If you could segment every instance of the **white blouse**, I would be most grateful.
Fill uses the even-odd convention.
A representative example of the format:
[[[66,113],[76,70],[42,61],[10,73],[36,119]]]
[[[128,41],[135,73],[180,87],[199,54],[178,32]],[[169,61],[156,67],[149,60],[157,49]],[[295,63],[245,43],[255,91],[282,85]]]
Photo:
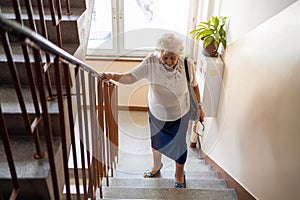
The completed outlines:
[[[190,104],[185,72],[184,62],[184,58],[180,56],[177,64],[174,69],[170,69],[161,64],[159,57],[155,53],[151,53],[137,66],[131,70],[131,74],[138,80],[145,78],[149,81],[148,102],[149,108],[151,113],[158,119],[162,121],[174,121],[180,118],[186,114],[189,110]],[[197,86],[197,83],[195,75],[195,67],[193,62],[188,61],[189,67],[190,82],[191,86]]]

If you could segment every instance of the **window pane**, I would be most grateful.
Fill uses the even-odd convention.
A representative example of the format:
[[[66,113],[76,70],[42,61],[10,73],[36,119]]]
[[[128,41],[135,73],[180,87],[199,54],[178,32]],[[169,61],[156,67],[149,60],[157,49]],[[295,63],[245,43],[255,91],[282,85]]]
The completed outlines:
[[[124,0],[124,48],[128,50],[129,49],[138,49],[145,48],[147,49],[155,47],[157,40],[162,34],[172,32],[183,39],[184,43],[186,39],[187,28],[189,5],[189,0]]]
[[[112,35],[112,25],[111,0],[103,0],[99,1],[95,1],[95,3],[92,17],[90,33],[88,45],[89,50],[90,49],[96,49],[94,48],[103,49],[111,49],[113,48],[112,39],[111,41]]]

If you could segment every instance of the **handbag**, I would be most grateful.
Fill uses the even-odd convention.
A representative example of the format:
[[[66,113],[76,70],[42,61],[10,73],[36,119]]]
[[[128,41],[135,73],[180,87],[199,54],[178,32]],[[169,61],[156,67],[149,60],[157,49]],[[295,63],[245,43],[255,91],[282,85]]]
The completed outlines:
[[[190,111],[189,109],[190,116],[190,120],[197,121],[199,120],[200,116],[198,103],[197,98],[190,84],[189,72],[188,67],[187,57],[184,58],[185,71],[186,75],[187,83],[190,99]]]

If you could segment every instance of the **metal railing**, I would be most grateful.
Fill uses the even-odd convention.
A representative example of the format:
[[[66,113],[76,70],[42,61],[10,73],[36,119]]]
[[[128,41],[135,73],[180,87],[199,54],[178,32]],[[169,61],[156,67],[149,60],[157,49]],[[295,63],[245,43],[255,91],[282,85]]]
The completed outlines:
[[[74,174],[76,193],[76,199],[95,199],[95,192],[100,187],[100,196],[102,199],[102,185],[103,179],[106,179],[106,184],[109,185],[109,172],[113,175],[113,168],[117,159],[118,141],[118,120],[117,108],[118,90],[117,85],[112,82],[103,82],[100,77],[99,73],[83,62],[49,41],[44,37],[15,21],[6,19],[0,15],[0,28],[1,40],[6,56],[10,72],[18,99],[26,129],[25,131],[34,136],[34,143],[36,147],[35,159],[45,159],[45,151],[49,162],[53,191],[53,195],[55,199],[61,199],[62,195],[62,190],[59,186],[59,177],[64,175],[64,183],[66,194],[66,199],[72,199],[70,177],[70,170],[68,167],[68,162],[70,153],[69,148],[71,145],[74,165]],[[48,68],[54,68],[55,74],[55,80],[51,87],[57,94],[52,96],[50,101],[57,103],[58,107],[59,125],[62,148],[62,152],[63,172],[57,171],[55,160],[55,154],[53,144],[53,135],[48,104],[49,100],[46,90],[49,86],[49,79]],[[11,48],[10,39],[11,35],[18,39],[17,40],[23,51],[25,65],[27,70],[27,76],[31,95],[31,99],[34,105],[34,114],[35,116],[33,120],[29,117],[23,92],[24,89],[21,84]],[[0,105],[0,132],[11,175],[12,183],[12,191],[10,195],[10,199],[16,199],[20,191],[22,191],[17,174],[11,147],[10,142],[9,134],[6,123],[5,114]],[[47,149],[42,149],[40,142],[40,138],[39,129],[42,127],[44,133]],[[79,143],[76,139],[76,134],[80,138]],[[81,162],[81,169],[77,164]],[[0,192],[0,199],[4,197]]]

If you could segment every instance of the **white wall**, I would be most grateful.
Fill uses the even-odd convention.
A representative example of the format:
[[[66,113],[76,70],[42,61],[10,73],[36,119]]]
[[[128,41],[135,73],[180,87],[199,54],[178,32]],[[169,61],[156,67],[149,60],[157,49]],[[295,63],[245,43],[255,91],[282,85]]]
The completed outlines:
[[[299,153],[300,149],[300,64],[300,0],[289,6],[292,1],[251,0],[245,1],[229,0],[223,2],[220,15],[227,15],[231,19],[229,28],[232,39],[232,43],[228,47],[224,55],[225,69],[223,77],[223,90],[220,101],[218,117],[206,119],[207,127],[203,147],[207,154],[258,199],[265,200],[281,200],[285,199],[292,200],[300,199],[300,177],[299,173],[300,165]],[[285,6],[287,8],[280,12]]]
[[[275,15],[290,5],[297,0],[241,0],[243,1],[235,0],[220,0],[220,15],[228,16],[230,27],[228,31],[228,36],[227,34],[229,44],[237,40],[242,37],[250,31],[266,20]]]

